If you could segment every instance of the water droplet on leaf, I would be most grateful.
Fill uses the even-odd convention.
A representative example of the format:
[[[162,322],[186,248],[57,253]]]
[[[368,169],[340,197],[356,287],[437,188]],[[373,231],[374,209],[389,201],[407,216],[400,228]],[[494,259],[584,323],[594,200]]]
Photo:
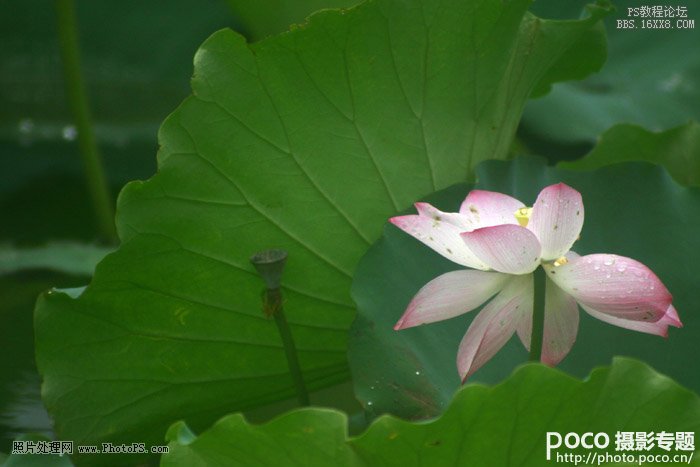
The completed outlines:
[[[23,118],[25,119],[21,119],[18,123],[18,129],[21,134],[30,134],[34,129],[35,125],[33,120],[29,118]]]
[[[64,140],[69,141],[73,141],[76,139],[77,135],[77,130],[75,126],[71,125],[68,125],[62,128],[62,136]]]

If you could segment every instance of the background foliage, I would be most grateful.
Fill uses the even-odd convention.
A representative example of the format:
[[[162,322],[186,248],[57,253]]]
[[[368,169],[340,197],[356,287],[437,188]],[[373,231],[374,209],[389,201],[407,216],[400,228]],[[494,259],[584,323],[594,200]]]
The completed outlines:
[[[700,398],[640,363],[632,360],[617,359],[610,368],[595,370],[585,382],[577,381],[555,370],[532,364],[520,368],[505,383],[492,387],[469,384],[459,391],[441,417],[429,423],[414,424],[389,416],[380,417],[359,437],[347,439],[345,415],[326,409],[305,409],[286,414],[264,425],[251,426],[239,414],[223,418],[199,437],[194,437],[184,424],[174,425],[168,434],[172,451],[163,458],[163,466],[194,465],[249,465],[252,459],[257,465],[354,466],[425,466],[438,465],[541,466],[546,464],[545,440],[547,431],[567,433],[634,431],[680,430],[696,432],[700,429]],[[648,451],[653,455],[661,450]]]

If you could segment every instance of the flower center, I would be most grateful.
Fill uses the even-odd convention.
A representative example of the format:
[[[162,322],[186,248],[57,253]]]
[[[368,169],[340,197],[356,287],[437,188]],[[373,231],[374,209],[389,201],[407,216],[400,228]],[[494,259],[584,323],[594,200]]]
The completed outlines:
[[[553,265],[556,267],[558,267],[568,263],[568,258],[567,258],[564,256],[562,256],[554,261]]]
[[[533,208],[531,207],[523,207],[515,211],[514,215],[520,226],[527,227]]]

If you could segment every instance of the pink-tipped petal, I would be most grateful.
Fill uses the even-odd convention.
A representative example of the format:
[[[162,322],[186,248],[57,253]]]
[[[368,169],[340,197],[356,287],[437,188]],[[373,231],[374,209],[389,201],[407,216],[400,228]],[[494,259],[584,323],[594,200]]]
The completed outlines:
[[[421,289],[412,300],[403,315],[393,328],[397,330],[448,319],[470,311],[478,307],[502,289],[510,277],[505,274],[472,270],[461,270],[446,273],[432,280]]]
[[[476,269],[485,270],[489,268],[474,255],[464,243],[459,235],[463,230],[450,223],[438,218],[431,218],[420,215],[408,215],[390,218],[390,222],[414,237],[446,258],[458,264]]]
[[[584,209],[580,193],[567,185],[560,183],[545,188],[539,193],[527,226],[538,238],[542,247],[542,259],[547,260],[554,260],[564,255],[577,239],[582,229],[584,217]]]
[[[677,311],[673,305],[670,305],[665,314],[660,321],[664,323],[674,327],[679,328],[684,327],[677,313]]]
[[[645,333],[666,337],[668,336],[668,326],[671,324],[663,317],[655,322],[650,322],[624,319],[608,314],[600,312],[586,305],[581,304],[581,307],[590,315],[602,321],[619,327]]]
[[[474,254],[476,258],[492,269],[501,272],[511,274],[525,274],[533,272],[540,263],[540,245],[535,235],[527,229],[518,225],[506,224],[482,228],[469,232],[463,232],[461,236],[468,249]]]
[[[502,193],[480,190],[473,190],[468,195],[460,207],[460,214],[464,216],[469,222],[471,226],[469,230],[503,224],[518,224],[515,214],[515,212],[526,205],[516,199]]]
[[[551,281],[547,279],[545,289],[545,317],[541,359],[542,363],[552,366],[557,365],[569,353],[576,339],[579,323],[579,313],[576,301],[558,287]],[[532,314],[523,317],[517,328],[518,335],[527,350],[530,350],[532,319]]]
[[[458,213],[452,213],[444,212],[425,202],[418,202],[414,204],[417,211],[420,216],[447,222],[457,227],[462,231],[472,230],[473,228],[468,218]]]
[[[595,310],[622,319],[655,323],[665,315],[671,304],[672,296],[656,275],[642,263],[629,258],[607,254],[595,254],[572,259],[567,263],[557,267],[550,264],[545,265],[548,277],[566,292],[573,296],[579,303]]]
[[[512,278],[498,295],[484,307],[471,324],[460,344],[457,357],[458,370],[463,382],[495,355],[502,346],[510,339],[523,315],[532,313],[533,297],[533,279],[531,274]]]

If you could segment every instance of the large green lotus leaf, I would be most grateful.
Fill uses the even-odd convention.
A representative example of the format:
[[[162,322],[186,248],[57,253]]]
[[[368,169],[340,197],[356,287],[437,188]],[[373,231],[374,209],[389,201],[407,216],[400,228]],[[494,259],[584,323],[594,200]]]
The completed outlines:
[[[696,352],[700,329],[700,308],[696,299],[697,275],[694,269],[700,258],[700,216],[700,190],[678,186],[662,167],[644,163],[627,163],[604,167],[592,172],[575,172],[545,166],[541,159],[519,158],[511,162],[487,161],[479,167],[477,188],[507,193],[531,205],[542,187],[562,181],[582,192],[586,218],[580,240],[572,248],[580,254],[613,253],[634,258],[649,266],[670,289],[685,328],[671,330],[668,339],[635,332],[603,323],[582,312],[577,341],[570,353],[560,367],[576,376],[582,376],[614,355],[627,355],[642,358],[694,390],[700,390],[700,363],[690,357]],[[438,413],[460,384],[455,361],[459,342],[476,313],[472,312],[450,320],[395,332],[392,328],[415,293],[427,282],[442,273],[460,268],[392,225],[387,225],[382,239],[375,244],[358,266],[352,293],[358,307],[358,316],[351,331],[349,358],[357,395],[369,410],[376,413],[390,412],[411,418],[423,418]],[[527,354],[519,340],[514,337],[494,358],[472,376],[475,381],[494,382],[501,380],[517,365],[527,359]],[[436,194],[427,200],[446,211],[456,211],[471,187],[460,185]]]
[[[613,163],[626,161],[643,160],[663,165],[678,183],[687,186],[700,186],[700,125],[696,122],[691,122],[685,125],[662,132],[652,132],[634,125],[618,125],[605,132],[601,137],[596,147],[587,155],[583,158],[572,162],[560,162],[559,167],[578,170],[589,170]]]
[[[249,39],[255,41],[271,35],[279,33],[295,27],[297,23],[303,23],[306,17],[317,10],[333,8],[346,8],[358,4],[360,0],[268,0],[261,2],[254,0],[224,0],[229,6],[235,18],[239,20],[241,30]]]
[[[183,417],[195,425],[207,424],[220,415],[293,396],[293,387],[275,325],[261,316],[260,281],[247,261],[252,252],[271,247],[286,248],[290,254],[284,281],[285,305],[307,385],[311,390],[349,378],[345,350],[354,308],[350,295],[351,276],[361,256],[380,233],[385,219],[423,195],[471,176],[474,165],[483,158],[505,158],[525,100],[532,88],[546,86],[563,53],[600,54],[576,47],[607,10],[592,7],[593,17],[578,21],[541,21],[526,12],[528,1],[371,1],[349,11],[324,11],[300,29],[251,45],[231,30],[220,31],[207,40],[195,57],[193,93],[165,122],[160,132],[159,171],[150,181],[131,183],[120,195],[117,218],[122,247],[98,265],[92,285],[77,299],[56,291],[41,297],[36,312],[37,360],[44,379],[43,395],[61,437],[79,442],[156,442],[171,422]]]
[[[251,425],[239,414],[227,416],[197,437],[181,422],[172,426],[168,433],[170,452],[162,458],[162,467],[197,466],[276,466],[280,465],[317,466],[490,466],[546,466],[546,432],[568,433],[605,432],[611,438],[611,448],[604,450],[552,450],[553,464],[557,453],[572,452],[586,456],[592,451],[615,453],[615,435],[618,431],[693,432],[696,438],[700,430],[700,397],[642,363],[631,359],[617,358],[611,367],[597,369],[583,382],[539,364],[529,364],[517,370],[508,380],[494,387],[471,384],[459,391],[443,415],[430,423],[412,423],[389,416],[380,417],[360,436],[348,440],[345,415],[337,411],[322,409],[303,409],[286,414],[264,425]],[[678,453],[691,456],[694,452],[672,451],[671,455]],[[655,449],[644,454],[667,453]]]
[[[700,27],[685,29],[677,28],[677,20],[697,22],[697,6],[665,2],[657,3],[641,3],[636,0],[615,0],[617,11],[605,19],[609,43],[609,58],[601,72],[583,81],[557,84],[548,96],[529,102],[524,114],[523,125],[538,136],[561,142],[593,141],[608,128],[619,123],[634,123],[655,131],[663,130],[686,123],[690,119],[700,120],[700,55],[697,51],[697,45],[700,41]],[[686,7],[687,19],[667,18],[671,23],[671,29],[642,29],[641,18],[629,18],[628,7],[656,6]],[[586,0],[544,0],[533,3],[533,9],[538,15],[570,17],[585,4]],[[618,28],[618,20],[636,20],[636,29]]]

